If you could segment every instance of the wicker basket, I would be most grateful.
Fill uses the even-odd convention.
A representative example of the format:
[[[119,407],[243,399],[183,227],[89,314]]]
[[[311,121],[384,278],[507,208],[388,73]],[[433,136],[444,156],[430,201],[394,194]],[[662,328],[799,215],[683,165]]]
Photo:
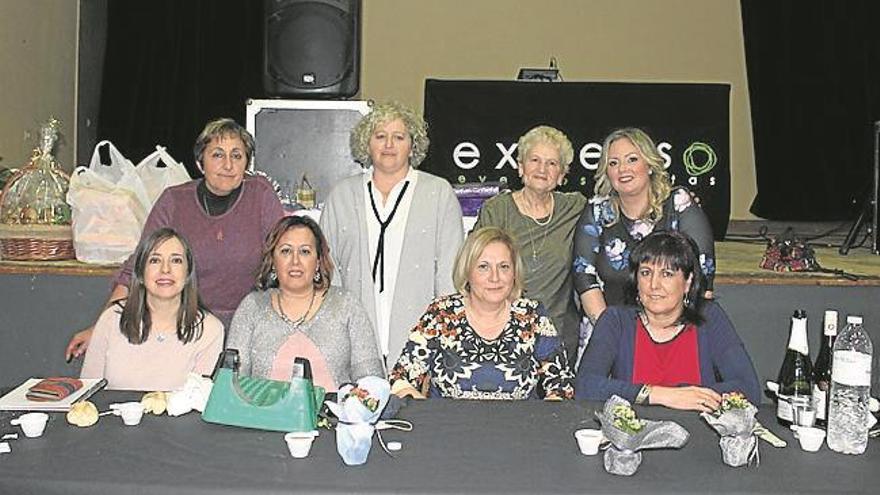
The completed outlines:
[[[0,259],[12,261],[50,261],[75,259],[75,253],[72,238],[72,230],[70,225],[10,225],[0,224]]]

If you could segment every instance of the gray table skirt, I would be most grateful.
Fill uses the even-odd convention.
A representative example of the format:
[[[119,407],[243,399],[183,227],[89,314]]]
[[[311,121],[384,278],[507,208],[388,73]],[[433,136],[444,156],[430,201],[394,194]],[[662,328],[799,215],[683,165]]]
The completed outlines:
[[[0,455],[0,493],[83,494],[136,493],[546,493],[875,493],[880,481],[877,440],[870,441],[866,455],[848,456],[833,453],[824,446],[819,453],[803,453],[787,431],[776,425],[772,408],[763,407],[759,419],[791,444],[786,449],[776,449],[761,441],[759,467],[730,468],[722,464],[716,434],[695,414],[652,407],[638,409],[643,418],[676,420],[691,433],[690,441],[680,450],[647,451],[639,471],[629,479],[605,473],[601,456],[581,456],[572,434],[578,428],[595,427],[594,412],[600,404],[583,402],[548,403],[537,401],[514,403],[483,403],[434,400],[410,403],[398,415],[415,423],[413,432],[386,431],[384,439],[402,441],[403,448],[394,459],[384,454],[375,441],[367,465],[347,468],[336,454],[334,432],[322,430],[308,459],[298,460],[290,458],[281,434],[207,424],[196,413],[177,418],[146,416],[139,427],[124,427],[119,417],[104,416],[96,426],[84,429],[68,426],[62,414],[53,414],[43,438],[12,440],[12,454]],[[94,400],[103,411],[108,403],[138,397],[131,394],[101,392]],[[0,413],[0,431],[9,432],[12,413]]]

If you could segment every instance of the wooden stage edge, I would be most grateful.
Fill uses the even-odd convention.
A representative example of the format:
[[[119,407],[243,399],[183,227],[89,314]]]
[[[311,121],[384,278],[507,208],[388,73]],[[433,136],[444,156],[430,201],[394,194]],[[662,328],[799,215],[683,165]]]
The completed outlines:
[[[817,258],[824,267],[842,269],[857,276],[859,280],[851,280],[834,274],[773,272],[756,268],[765,247],[761,245],[730,242],[716,242],[716,251],[718,271],[715,278],[715,285],[781,285],[804,286],[880,286],[880,256],[870,254],[867,250],[861,249],[845,257],[831,253],[831,248],[817,248]],[[54,275],[108,277],[113,275],[119,267],[115,265],[93,265],[72,260],[68,261],[0,261],[0,274],[21,275]]]

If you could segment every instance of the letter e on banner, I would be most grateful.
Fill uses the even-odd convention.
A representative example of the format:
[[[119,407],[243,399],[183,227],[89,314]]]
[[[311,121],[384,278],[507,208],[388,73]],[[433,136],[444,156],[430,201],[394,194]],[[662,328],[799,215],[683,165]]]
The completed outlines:
[[[579,155],[579,159],[580,163],[585,169],[595,171],[598,167],[600,157],[602,148],[600,144],[592,142],[584,145],[581,149]]]
[[[453,160],[456,166],[462,169],[468,170],[476,167],[479,163],[480,153],[478,148],[473,143],[467,142],[461,142],[453,149]]]

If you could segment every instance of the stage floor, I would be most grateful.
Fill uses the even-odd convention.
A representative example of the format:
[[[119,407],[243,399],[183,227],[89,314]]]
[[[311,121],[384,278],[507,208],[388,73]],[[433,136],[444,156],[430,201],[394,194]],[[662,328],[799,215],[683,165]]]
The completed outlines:
[[[716,284],[769,284],[863,285],[880,286],[880,256],[872,253],[868,247],[853,247],[845,257],[837,252],[851,226],[851,222],[784,222],[762,221],[735,221],[731,220],[725,241],[715,243],[717,265]],[[760,233],[763,226],[767,229],[765,236],[771,237],[779,235],[789,226],[793,227],[797,235],[813,246],[818,261],[823,268],[841,270],[858,277],[854,282],[839,275],[823,273],[779,273],[758,268],[767,244]],[[864,235],[864,230],[857,240],[861,240]]]

